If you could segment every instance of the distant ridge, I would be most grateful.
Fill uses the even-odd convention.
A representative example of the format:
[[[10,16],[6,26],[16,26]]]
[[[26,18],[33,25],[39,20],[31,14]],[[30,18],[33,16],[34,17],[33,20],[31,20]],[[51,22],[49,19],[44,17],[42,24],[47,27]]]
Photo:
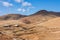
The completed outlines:
[[[38,14],[43,15],[51,15],[60,16],[60,12],[56,12],[44,10],[41,10],[32,15],[40,15]]]
[[[52,17],[60,17],[60,12],[56,12],[44,10],[41,10],[33,14],[28,16],[19,14],[9,14],[1,16],[0,15],[0,20],[17,20],[21,18],[30,17],[34,18],[36,16],[40,18],[42,17],[46,17],[47,15],[48,19],[50,17],[54,18]]]
[[[17,20],[21,18],[26,17],[26,15],[14,14],[9,14],[1,16],[0,15],[0,20]]]

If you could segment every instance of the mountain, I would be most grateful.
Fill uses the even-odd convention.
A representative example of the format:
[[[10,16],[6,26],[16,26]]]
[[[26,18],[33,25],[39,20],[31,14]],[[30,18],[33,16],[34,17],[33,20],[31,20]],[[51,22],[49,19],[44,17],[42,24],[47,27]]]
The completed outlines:
[[[0,20],[17,20],[21,18],[26,17],[25,15],[15,14],[9,14],[1,16],[0,15]]]
[[[32,22],[32,23],[36,23],[41,22],[39,23],[46,21],[47,21],[54,18],[59,17],[60,17],[60,12],[55,12],[43,10],[39,11],[33,14],[28,16],[28,17],[23,18],[20,20],[24,21],[28,20]]]
[[[53,15],[60,16],[60,12],[56,12],[44,10],[41,10],[32,15]]]
[[[47,20],[51,18],[59,17],[60,16],[60,12],[55,12],[43,10],[41,10],[33,14],[28,16],[19,14],[9,14],[1,16],[0,15],[0,20],[17,20],[21,18],[23,19],[37,20],[35,21],[43,20]],[[37,18],[38,19],[36,19],[36,18]]]

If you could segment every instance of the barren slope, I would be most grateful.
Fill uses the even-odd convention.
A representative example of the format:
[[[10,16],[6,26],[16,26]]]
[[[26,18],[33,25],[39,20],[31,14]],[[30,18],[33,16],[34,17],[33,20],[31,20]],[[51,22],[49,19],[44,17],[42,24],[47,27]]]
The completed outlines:
[[[46,28],[48,35],[47,33],[48,36],[44,39],[49,40],[60,40],[60,17],[53,19],[43,23],[37,25],[44,27],[45,28]]]
[[[47,27],[60,27],[60,17],[58,17],[53,19],[46,21],[48,22],[46,22],[40,24]]]

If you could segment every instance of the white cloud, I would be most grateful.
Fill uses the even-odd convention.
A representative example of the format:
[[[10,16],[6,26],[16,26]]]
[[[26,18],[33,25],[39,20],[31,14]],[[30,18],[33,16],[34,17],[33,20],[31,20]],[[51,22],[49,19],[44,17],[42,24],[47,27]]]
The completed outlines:
[[[14,5],[8,2],[2,2],[3,6],[10,7],[8,6],[12,6]]]
[[[26,12],[26,10],[21,8],[18,8],[17,11],[22,12]]]
[[[23,0],[14,0],[19,3],[23,2]]]
[[[22,6],[32,6],[32,4],[28,2],[24,2],[23,1]]]
[[[22,9],[20,8],[18,8],[17,11],[22,11]]]
[[[24,9],[22,9],[22,12],[26,12],[26,10]]]

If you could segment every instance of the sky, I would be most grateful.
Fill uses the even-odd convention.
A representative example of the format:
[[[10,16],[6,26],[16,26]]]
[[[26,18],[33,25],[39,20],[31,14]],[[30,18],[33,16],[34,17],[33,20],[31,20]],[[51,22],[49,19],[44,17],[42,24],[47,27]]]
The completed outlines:
[[[0,0],[0,15],[11,14],[17,14],[28,15],[32,14],[41,10],[45,10],[52,11],[60,12],[60,0]]]

